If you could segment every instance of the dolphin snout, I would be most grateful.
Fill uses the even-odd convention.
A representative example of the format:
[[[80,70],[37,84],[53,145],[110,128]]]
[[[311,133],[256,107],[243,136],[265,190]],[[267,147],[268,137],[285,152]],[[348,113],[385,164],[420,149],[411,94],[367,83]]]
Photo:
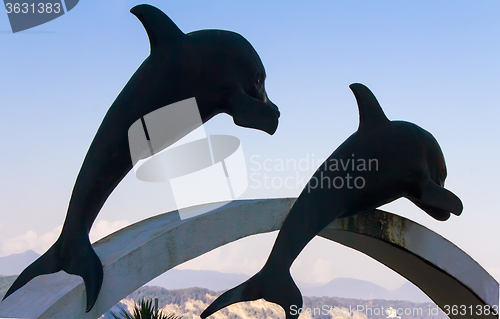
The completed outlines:
[[[263,101],[273,110],[277,117],[278,118],[280,117],[280,113],[279,109],[268,97],[266,92],[264,92],[264,96]]]
[[[268,100],[271,107],[274,112],[276,113],[278,119],[280,116],[280,112],[278,108],[275,104]]]

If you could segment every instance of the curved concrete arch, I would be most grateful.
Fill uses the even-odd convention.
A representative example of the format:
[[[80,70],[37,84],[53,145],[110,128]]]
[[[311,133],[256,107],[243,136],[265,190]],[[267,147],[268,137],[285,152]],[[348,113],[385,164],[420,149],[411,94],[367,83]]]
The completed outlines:
[[[478,315],[479,310],[484,310],[484,305],[495,306],[498,310],[499,298],[499,283],[467,254],[452,243],[439,235],[423,226],[403,217],[380,210],[375,211],[336,220],[323,230],[319,235],[326,238],[362,252],[389,267],[416,285],[444,310],[449,306],[448,311],[455,305],[459,312],[455,315],[450,313],[449,318],[498,318],[498,316]],[[467,315],[459,314],[465,305]],[[474,315],[470,316],[472,308]]]
[[[100,240],[93,245],[104,266],[104,279],[102,289],[95,306],[89,313],[85,313],[86,304],[84,286],[82,278],[61,272],[37,277],[0,303],[0,317],[49,318],[97,318],[124,297],[160,274],[180,264],[221,246],[247,236],[278,230],[281,226],[295,200],[294,198],[279,199],[245,200],[234,201],[205,214],[181,220],[177,211],[167,213],[144,220],[120,230]],[[399,216],[378,210],[374,212],[337,220],[319,234],[324,237],[360,251],[383,263],[416,284],[441,307],[447,304],[498,305],[498,284],[484,269],[465,253],[444,238],[422,226]],[[206,211],[207,204],[197,208]],[[455,316],[463,319],[468,316]]]

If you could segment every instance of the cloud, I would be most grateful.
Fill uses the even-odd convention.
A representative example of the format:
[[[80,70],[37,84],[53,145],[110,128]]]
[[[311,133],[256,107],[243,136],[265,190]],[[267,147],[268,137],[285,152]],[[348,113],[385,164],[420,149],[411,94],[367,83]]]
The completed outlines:
[[[106,220],[102,220],[93,225],[93,226],[91,230],[90,235],[91,242],[94,242],[112,233],[129,225],[130,225],[130,222],[126,220],[120,220],[111,222]]]
[[[264,264],[268,256],[278,232],[271,232],[273,233],[261,234],[245,238],[220,247],[198,257],[184,263],[176,267],[176,269],[211,270],[226,273],[235,273],[252,275],[259,271]]]
[[[59,236],[62,229],[62,225],[55,227],[53,230],[40,235],[36,231],[30,230],[21,235],[4,240],[0,243],[0,256],[7,256],[11,254],[23,253],[28,250],[32,250],[40,254],[46,252],[57,239]],[[90,235],[91,242],[94,242],[130,224],[127,220],[111,221],[101,220],[92,227]]]
[[[12,254],[22,253],[28,250],[33,250],[40,254],[44,253],[56,240],[61,232],[62,226],[63,225],[55,227],[52,231],[43,234],[39,236],[36,232],[30,230],[23,234],[3,241],[0,245],[0,256],[6,256]]]

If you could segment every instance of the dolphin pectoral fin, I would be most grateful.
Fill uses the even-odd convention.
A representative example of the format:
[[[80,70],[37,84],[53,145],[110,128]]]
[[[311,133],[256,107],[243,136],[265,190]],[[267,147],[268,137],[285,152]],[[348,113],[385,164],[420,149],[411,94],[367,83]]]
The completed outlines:
[[[271,135],[275,134],[278,124],[278,119],[279,113],[276,106],[270,102],[266,103],[250,96],[243,92],[239,92],[230,98],[230,102],[232,105],[232,113],[234,124],[244,127],[262,130]]]
[[[133,7],[130,11],[133,14],[140,20],[147,32],[149,39],[152,53],[162,47],[167,46],[172,43],[180,43],[186,36],[169,17],[164,12],[153,6],[145,4],[141,4]]]
[[[208,308],[204,310],[200,317],[204,319],[221,309],[235,303],[245,301],[252,301],[262,298],[267,301],[275,303],[281,306],[284,310],[286,314],[286,319],[297,319],[299,316],[298,311],[293,312],[293,307],[296,310],[302,308],[302,297],[300,292],[290,275],[289,271],[279,272],[264,271],[264,269],[240,285],[224,293],[215,300]]]
[[[451,213],[458,216],[463,212],[463,205],[460,199],[454,194],[445,188],[438,185],[431,180],[428,180],[422,187],[420,191],[421,193],[419,197],[407,196],[412,202],[436,219],[441,220],[445,220],[449,218]]]
[[[359,115],[359,129],[364,128],[369,128],[381,124],[385,123],[390,122],[386,116],[379,103],[374,95],[365,85],[358,83],[354,83],[349,86],[355,96],[358,105]]]

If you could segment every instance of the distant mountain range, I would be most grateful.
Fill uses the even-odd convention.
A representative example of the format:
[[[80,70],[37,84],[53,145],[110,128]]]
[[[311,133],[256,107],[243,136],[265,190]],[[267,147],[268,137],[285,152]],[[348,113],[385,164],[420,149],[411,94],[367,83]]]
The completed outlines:
[[[40,255],[32,250],[29,250],[19,254],[12,254],[8,256],[4,257],[0,257],[0,275],[7,276],[20,274],[27,266],[37,259]]]
[[[319,297],[327,296],[328,297],[336,297],[362,299],[366,300],[371,299],[404,300],[415,302],[431,302],[433,301],[418,288],[410,282],[407,282],[397,289],[392,291],[368,281],[361,280],[350,278],[337,278],[325,284],[317,287],[302,289],[300,290],[304,296]]]
[[[414,303],[409,301],[385,300],[376,299],[364,300],[349,298],[325,297],[303,297],[303,312],[300,319],[386,319],[391,312],[390,308],[397,309],[410,309],[413,313],[398,318],[411,319],[447,319],[446,315],[431,303]],[[148,300],[158,298],[159,309],[166,314],[174,314],[186,319],[197,319],[201,313],[221,292],[216,292],[203,288],[192,288],[173,290],[167,290],[163,288],[154,286],[143,286],[112,307],[101,319],[112,319],[111,311],[117,313],[124,309],[131,312],[136,302],[144,298]],[[284,310],[276,304],[267,302],[262,299],[254,301],[233,304],[209,317],[207,319],[231,319],[235,318],[248,319],[279,319],[284,317]],[[392,318],[397,318],[393,312]]]
[[[390,290],[370,282],[351,278],[337,278],[325,284],[314,286],[298,282],[296,282],[304,296],[319,297],[333,297],[363,299],[407,300],[414,302],[433,302],[422,291],[410,282],[407,282],[395,290]],[[158,286],[167,289],[181,289],[193,287],[200,287],[209,289],[215,291],[219,291],[229,289],[247,280],[251,276],[240,274],[227,274],[214,271],[198,270],[181,270],[173,269],[145,284],[148,286]]]
[[[181,289],[193,287],[200,287],[215,291],[225,290],[233,287],[247,280],[250,276],[241,274],[221,273],[222,272],[203,270],[185,270],[171,269],[148,283],[145,285],[152,286],[158,286],[167,289]]]
[[[431,302],[431,300],[418,288],[410,282],[407,282],[399,288],[392,291],[368,281],[361,280],[350,278],[337,278],[325,284],[316,286],[309,284],[298,282],[297,283],[303,295],[313,297],[333,297],[362,299],[366,300],[371,299],[401,300],[405,300],[413,302]],[[172,269],[146,284],[148,286],[158,286],[167,289],[183,289],[193,287],[200,287],[215,291],[220,291],[229,289],[247,280],[250,276],[241,274],[221,273],[216,271],[200,270],[184,270]],[[29,250],[21,254],[15,254],[0,258],[0,275],[17,275],[27,266],[36,259],[39,255],[33,251]],[[12,282],[14,277],[3,277],[0,282]]]

